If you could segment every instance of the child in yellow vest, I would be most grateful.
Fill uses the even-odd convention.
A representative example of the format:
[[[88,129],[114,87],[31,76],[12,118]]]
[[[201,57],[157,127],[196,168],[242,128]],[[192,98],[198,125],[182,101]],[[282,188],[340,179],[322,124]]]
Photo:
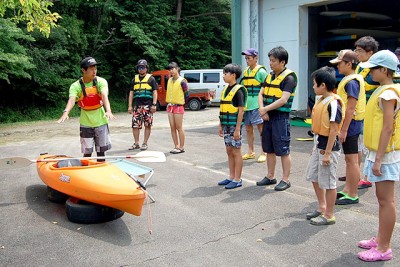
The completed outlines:
[[[336,204],[341,205],[355,204],[359,202],[357,190],[358,184],[360,177],[360,167],[358,161],[358,142],[359,136],[362,132],[366,101],[365,93],[364,80],[360,74],[355,74],[355,69],[357,65],[358,61],[356,53],[351,50],[341,50],[336,58],[329,62],[337,65],[339,73],[346,75],[341,81],[338,86],[337,94],[342,98],[346,107],[345,114],[345,119],[339,133],[339,139],[342,145],[343,151],[345,155],[346,167],[346,183],[343,191],[338,192]]]
[[[236,64],[227,64],[223,70],[223,79],[228,84],[222,92],[220,106],[220,115],[219,136],[224,138],[224,141],[228,157],[229,169],[229,178],[218,182],[218,185],[225,185],[225,189],[233,189],[242,186],[241,173],[242,173],[243,161],[241,153],[242,139],[242,127],[245,121],[243,121],[247,98],[247,90],[243,85],[237,84],[237,80],[241,75],[242,71],[240,66]]]
[[[396,215],[394,193],[394,182],[399,181],[400,171],[400,128],[400,117],[397,115],[400,108],[400,85],[393,84],[393,75],[397,68],[399,61],[394,53],[388,50],[383,50],[376,53],[366,62],[359,65],[364,68],[369,68],[373,80],[379,82],[380,86],[373,93],[367,104],[364,129],[364,144],[369,149],[364,165],[364,173],[370,182],[375,182],[376,190],[376,194],[379,204],[379,226],[377,236],[367,240],[363,240],[358,243],[358,246],[367,250],[358,253],[358,257],[362,260],[367,261],[380,261],[389,260],[393,258],[390,242],[396,219]]]
[[[346,109],[341,98],[332,92],[336,86],[335,70],[330,67],[324,67],[312,73],[313,83],[313,87],[316,95],[321,96],[314,106],[312,112],[312,130],[314,133],[315,145],[307,167],[306,176],[307,181],[312,182],[314,190],[318,200],[319,207],[313,212],[306,214],[306,218],[314,225],[330,225],[335,223],[334,209],[337,191],[336,188],[336,176],[338,161],[340,154],[340,146],[338,138],[338,133],[343,121],[342,110]]]

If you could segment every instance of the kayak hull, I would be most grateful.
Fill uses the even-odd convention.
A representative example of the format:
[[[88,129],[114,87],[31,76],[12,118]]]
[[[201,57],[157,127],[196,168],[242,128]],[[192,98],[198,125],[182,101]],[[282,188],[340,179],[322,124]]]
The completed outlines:
[[[51,162],[38,162],[37,167],[38,175],[45,184],[53,189],[73,197],[94,203],[118,209],[137,216],[141,215],[143,205],[145,197],[145,193],[135,181],[128,175],[114,164],[107,162],[99,162],[92,160],[81,160],[82,166],[71,166],[58,168],[57,161]],[[66,158],[66,156],[46,155],[39,156],[38,161],[43,160],[50,160],[60,158]]]

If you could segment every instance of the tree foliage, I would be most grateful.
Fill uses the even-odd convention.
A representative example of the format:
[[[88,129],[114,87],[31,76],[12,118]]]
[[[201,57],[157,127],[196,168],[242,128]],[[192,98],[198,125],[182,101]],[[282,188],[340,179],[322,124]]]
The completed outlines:
[[[43,4],[49,1],[37,0],[7,0],[0,3],[0,15],[7,19],[0,19],[0,25],[2,41],[0,45],[0,93],[6,97],[0,99],[0,108],[15,105],[24,109],[29,106],[64,106],[67,98],[69,85],[81,75],[79,63],[82,58],[89,55],[94,57],[101,63],[98,67],[98,75],[108,80],[112,97],[126,98],[130,81],[135,73],[135,65],[139,59],[144,58],[149,62],[150,70],[164,69],[170,61],[175,61],[184,69],[207,68],[221,68],[231,61],[230,52],[230,0],[179,0],[175,1],[165,0],[71,0],[55,1],[50,5],[44,5],[45,14],[54,14],[48,11],[49,6],[60,15],[56,29],[50,24],[51,33],[47,36],[36,26],[31,33],[22,22],[24,11],[17,13],[10,12],[18,9],[17,3],[38,3]],[[21,16],[12,21],[10,13]]]

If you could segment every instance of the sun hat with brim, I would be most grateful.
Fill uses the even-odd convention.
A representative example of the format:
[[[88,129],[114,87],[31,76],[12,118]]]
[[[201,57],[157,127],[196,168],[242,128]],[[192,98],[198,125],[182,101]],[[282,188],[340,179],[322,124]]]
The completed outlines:
[[[373,68],[378,66],[385,67],[394,71],[396,71],[399,64],[399,61],[397,57],[394,53],[389,50],[381,50],[371,56],[367,62],[360,63],[359,66],[363,68]]]
[[[353,51],[349,49],[344,49],[346,50],[341,50],[338,54],[336,58],[329,61],[332,64],[337,64],[342,61],[350,62],[355,64],[359,63],[358,62],[357,54]]]

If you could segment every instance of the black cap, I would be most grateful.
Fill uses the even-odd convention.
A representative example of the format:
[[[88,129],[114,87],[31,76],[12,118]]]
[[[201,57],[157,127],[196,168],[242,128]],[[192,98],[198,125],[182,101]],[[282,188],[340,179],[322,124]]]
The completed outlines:
[[[92,57],[88,57],[84,58],[81,62],[81,68],[85,68],[85,69],[89,67],[89,66],[98,65],[98,64],[94,58]]]
[[[137,68],[139,66],[143,66],[148,67],[147,61],[144,59],[140,59],[137,63]]]

